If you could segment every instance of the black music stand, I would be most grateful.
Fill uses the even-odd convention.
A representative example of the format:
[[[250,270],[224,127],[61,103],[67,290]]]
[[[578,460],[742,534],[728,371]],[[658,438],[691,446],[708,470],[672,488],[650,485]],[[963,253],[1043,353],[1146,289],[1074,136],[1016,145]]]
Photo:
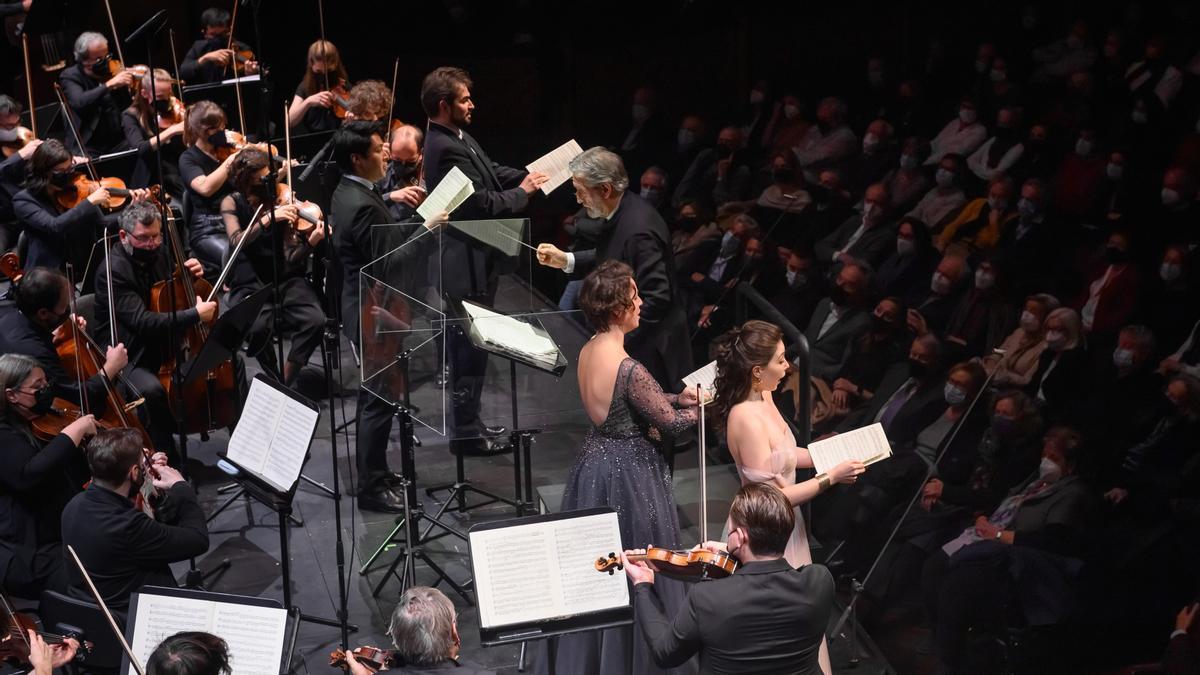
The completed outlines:
[[[187,101],[209,100],[217,104],[226,114],[229,128],[237,130],[248,136],[254,136],[254,129],[247,130],[238,128],[240,124],[237,103],[237,95],[233,79],[220,82],[183,86],[183,93]],[[255,94],[261,79],[261,75],[242,76],[239,83],[242,89],[242,106],[247,126],[253,127],[260,114],[260,97]]]

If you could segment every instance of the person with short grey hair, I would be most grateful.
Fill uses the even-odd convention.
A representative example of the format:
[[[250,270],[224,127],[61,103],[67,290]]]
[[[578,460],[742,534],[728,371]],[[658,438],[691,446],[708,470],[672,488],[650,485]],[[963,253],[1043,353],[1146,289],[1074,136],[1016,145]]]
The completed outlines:
[[[73,48],[75,64],[63,70],[58,79],[72,114],[83,148],[78,148],[73,134],[67,133],[66,145],[77,155],[100,155],[128,148],[120,118],[121,113],[130,103],[130,93],[137,82],[133,73],[127,70],[112,74],[108,40],[104,35],[91,31],[82,33],[76,38]]]
[[[454,673],[458,675],[495,675],[493,671],[458,658],[461,642],[456,623],[456,614],[453,604],[441,591],[431,587],[412,586],[402,594],[392,614],[387,632],[394,644],[396,664],[387,671],[401,675],[412,673]],[[370,670],[348,652],[347,659],[352,675],[371,675]]]
[[[602,147],[592,147],[573,159],[569,165],[577,200],[589,218],[602,221],[595,248],[566,252],[549,243],[540,244],[536,252],[541,265],[561,269],[579,279],[604,260],[615,259],[630,265],[643,303],[640,313],[640,327],[626,335],[626,348],[630,356],[641,362],[666,391],[674,391],[680,378],[691,370],[692,362],[686,318],[675,279],[675,267],[670,236],[665,222],[656,208],[636,193],[628,191],[629,179],[623,162],[618,155]]]

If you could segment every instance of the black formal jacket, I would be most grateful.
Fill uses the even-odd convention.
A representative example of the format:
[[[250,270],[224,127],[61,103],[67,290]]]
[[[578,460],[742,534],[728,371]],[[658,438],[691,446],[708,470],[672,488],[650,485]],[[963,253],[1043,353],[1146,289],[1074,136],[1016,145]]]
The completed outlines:
[[[666,391],[678,390],[678,381],[689,372],[692,362],[686,315],[676,288],[673,251],[667,227],[656,209],[638,195],[626,191],[613,215],[605,221],[594,249],[574,252],[574,275],[582,277],[603,260],[616,259],[631,265],[642,302],[639,327],[626,336],[626,347],[631,355],[644,363],[655,361],[638,355],[657,352],[666,368],[666,373],[654,373]]]
[[[808,565],[794,570],[782,559],[747,563],[727,579],[693,585],[684,605],[673,619],[666,617],[650,583],[637,584],[634,589],[635,615],[658,665],[665,668],[679,665],[698,652],[701,673],[758,673],[807,675],[820,673],[818,653],[832,609],[835,589],[832,574],[824,566]]]
[[[342,303],[343,331],[355,344],[359,344],[360,321],[359,306],[361,273],[364,266],[388,252],[392,253],[369,268],[366,273],[386,286],[414,297],[419,297],[421,289],[416,287],[424,283],[425,259],[437,251],[438,236],[426,230],[420,222],[412,222],[385,228],[372,227],[395,222],[380,193],[355,180],[343,175],[333,194],[329,213],[330,223],[333,229],[333,244],[343,270]]]
[[[22,354],[37,359],[54,391],[55,396],[79,404],[81,400],[80,390],[74,373],[69,373],[64,367],[54,345],[52,334],[35,325],[13,305],[0,310],[0,354]],[[84,387],[93,413],[104,414],[106,390],[103,371],[84,381]]]
[[[173,587],[177,585],[168,564],[202,555],[208,550],[209,538],[205,515],[192,488],[184,480],[169,488],[157,509],[160,522],[135,509],[129,499],[94,483],[72,499],[63,512],[62,523],[63,544],[72,546],[87,569],[99,592],[110,608],[120,611],[127,610],[131,594],[146,585]],[[68,564],[68,591],[71,596],[94,602],[91,593],[74,564]]]
[[[99,207],[84,199],[73,208],[62,211],[43,193],[34,194],[24,188],[13,197],[13,210],[28,241],[27,253],[22,263],[27,270],[39,266],[64,271],[66,262],[72,262],[81,273],[89,258],[95,242],[101,238],[104,228],[117,223],[117,215],[104,214]]]
[[[169,265],[165,245],[159,248],[157,258],[151,264],[141,264],[132,260],[119,242],[111,247],[110,263],[112,270],[117,339],[125,345],[129,352],[129,363],[156,373],[164,356],[173,354],[169,340],[172,335],[172,316],[170,312],[154,312],[149,309],[150,295],[154,282],[169,278]],[[108,311],[107,273],[102,259],[98,264],[95,280],[95,327],[92,331],[101,347],[109,347],[111,318]],[[187,328],[199,322],[199,317],[194,301],[176,309],[173,335],[177,341],[181,341]]]
[[[86,149],[86,153],[77,147],[73,136],[68,132],[66,136],[67,145],[74,153],[97,155],[122,150],[127,147],[120,119],[121,110],[130,102],[127,96],[121,101],[99,80],[93,78],[86,73],[79,63],[63,70],[58,79],[72,113],[79,137]]]
[[[526,175],[525,171],[500,165],[492,161],[471,135],[463,129],[461,138],[452,129],[430,121],[423,151],[426,184],[431,193],[453,167],[458,167],[474,186],[474,193],[450,215],[452,220],[463,221],[514,217],[528,206],[529,196],[519,185]],[[490,303],[496,289],[497,280],[505,259],[503,254],[480,243],[453,229],[448,229],[442,236],[442,293],[453,299],[472,297]]]
[[[15,153],[0,163],[0,224],[13,222],[15,218],[13,211],[12,201],[15,195],[19,192],[26,177],[26,163],[19,153]]]
[[[234,77],[232,69],[210,63],[199,64],[200,57],[218,49],[226,48],[228,37],[222,37],[218,38],[201,38],[194,42],[185,55],[184,59],[179,66],[179,77],[189,85],[193,85],[220,82],[225,79]],[[249,48],[245,43],[235,40],[234,45],[237,50],[245,50]]]

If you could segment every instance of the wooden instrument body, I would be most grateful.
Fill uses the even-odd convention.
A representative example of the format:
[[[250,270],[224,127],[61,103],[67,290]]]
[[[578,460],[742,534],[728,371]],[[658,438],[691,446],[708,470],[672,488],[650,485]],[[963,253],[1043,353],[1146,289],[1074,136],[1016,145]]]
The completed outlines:
[[[695,581],[725,578],[734,573],[738,567],[738,561],[725,551],[719,553],[703,549],[682,551],[657,548],[652,546],[647,548],[645,554],[629,556],[633,560],[645,560],[660,574],[686,581]],[[607,557],[599,557],[595,563],[596,571],[612,573],[623,566],[618,555],[610,552]]]

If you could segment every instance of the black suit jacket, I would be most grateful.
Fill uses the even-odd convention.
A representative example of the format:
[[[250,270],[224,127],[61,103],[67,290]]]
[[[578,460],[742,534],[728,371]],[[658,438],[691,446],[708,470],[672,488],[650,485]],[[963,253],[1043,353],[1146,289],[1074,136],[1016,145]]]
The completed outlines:
[[[450,215],[452,220],[463,221],[514,217],[528,206],[529,196],[519,185],[526,175],[525,171],[504,166],[493,162],[470,134],[463,130],[461,139],[452,129],[430,121],[423,151],[426,184],[432,192],[452,168],[457,167],[473,184],[475,192]],[[490,303],[496,289],[497,277],[504,259],[503,254],[472,239],[457,230],[449,229],[443,236],[442,247],[443,293],[454,299],[473,297]]]
[[[876,267],[880,265],[889,252],[895,249],[896,227],[887,223],[879,223],[866,230],[862,234],[846,252],[852,257]],[[862,223],[862,216],[855,212],[832,232],[815,243],[814,250],[819,265],[833,265],[832,256],[834,252],[842,250]]]
[[[225,79],[233,77],[233,70],[225,67],[210,63],[199,64],[200,57],[218,49],[226,48],[228,37],[223,38],[203,38],[196,40],[185,55],[184,59],[179,66],[179,77],[189,85],[193,85],[219,82]],[[249,47],[243,42],[235,40],[235,48],[239,50],[245,50]]]
[[[72,113],[79,137],[88,152],[84,152],[77,148],[73,136],[67,132],[66,144],[74,153],[97,155],[125,149],[127,145],[119,116],[129,100],[117,101],[113,92],[102,82],[89,76],[80,64],[62,70],[59,81]]]
[[[68,373],[58,355],[51,334],[36,326],[13,305],[0,311],[0,354],[23,354],[37,360],[54,390],[55,396],[80,404],[81,400],[80,389],[73,373]],[[85,381],[84,388],[93,411],[97,414],[102,414],[105,408],[105,392],[104,376],[101,372]]]
[[[762,673],[806,675],[820,673],[818,653],[833,606],[835,580],[824,566],[809,565],[793,570],[784,559],[747,563],[727,579],[693,585],[685,603],[673,620],[666,617],[649,583],[635,585],[635,615],[658,665],[665,668],[679,665],[699,652],[701,673]]]
[[[639,328],[627,335],[626,346],[632,356],[645,364],[657,360],[638,355],[656,354],[663,362],[667,372],[653,374],[666,391],[678,389],[678,380],[688,373],[692,364],[686,317],[676,289],[673,252],[667,227],[656,209],[640,197],[626,191],[612,216],[604,223],[595,249],[574,252],[575,262],[573,274],[583,276],[602,261],[610,259],[620,260],[631,266],[642,302]]]
[[[90,256],[94,242],[100,239],[105,227],[116,224],[118,218],[112,214],[105,215],[96,205],[85,199],[74,207],[61,212],[45,194],[40,192],[36,195],[25,189],[14,195],[13,210],[28,240],[28,251],[22,263],[27,270],[40,266],[64,271],[66,262],[73,262],[78,270],[83,270]]]
[[[438,237],[424,228],[419,221],[385,228],[372,227],[394,222],[386,204],[379,193],[347,176],[343,176],[333,194],[329,215],[334,234],[333,244],[343,270],[342,301],[343,331],[355,344],[359,344],[360,316],[359,309],[361,269],[387,252],[396,251],[367,269],[367,274],[396,290],[416,298],[425,279],[423,260],[436,251]]]
[[[158,508],[159,522],[134,509],[131,500],[94,483],[70,501],[63,512],[62,527],[63,543],[73,547],[91,576],[101,596],[111,608],[121,611],[127,609],[131,593],[146,585],[173,587],[177,584],[168,564],[202,555],[208,550],[209,540],[205,516],[192,489],[184,480],[170,487]],[[73,562],[68,562],[69,595],[94,602],[91,594]]]

